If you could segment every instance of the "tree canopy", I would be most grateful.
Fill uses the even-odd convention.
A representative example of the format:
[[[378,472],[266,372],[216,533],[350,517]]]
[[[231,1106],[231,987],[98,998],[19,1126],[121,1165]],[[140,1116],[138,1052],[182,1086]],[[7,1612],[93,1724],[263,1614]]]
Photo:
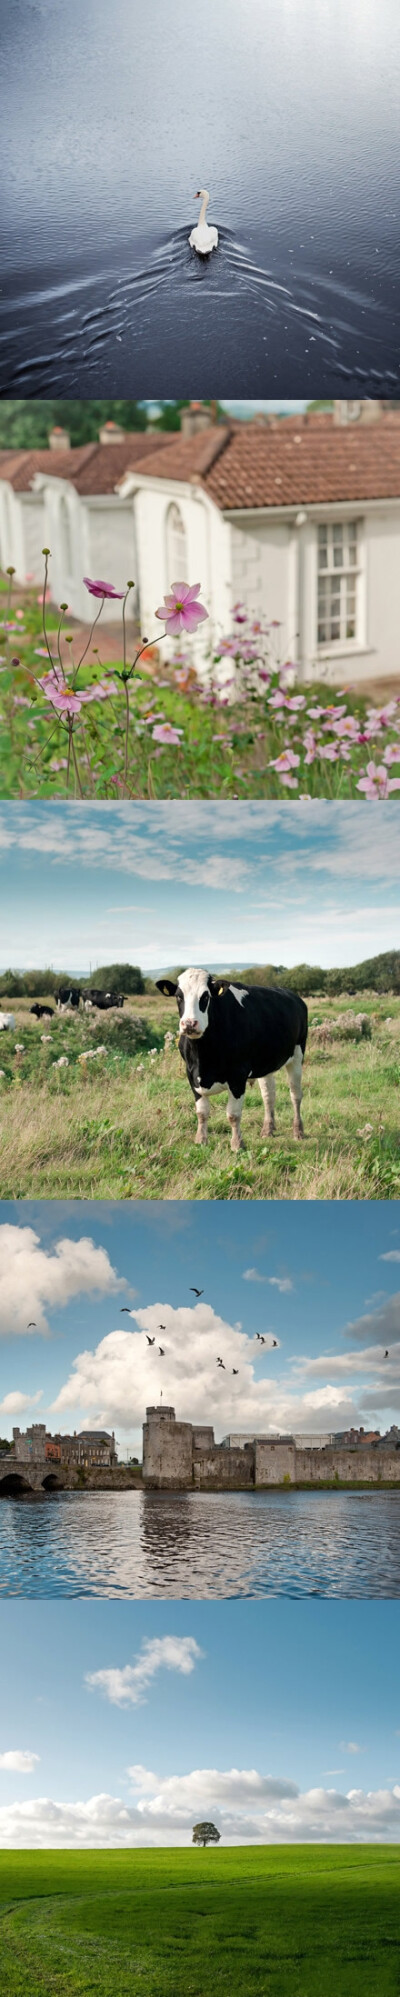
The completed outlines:
[[[193,1827],[192,1838],[192,1842],[203,1847],[210,1843],[217,1844],[220,1840],[220,1833],[212,1822],[205,1822],[197,1824]]]

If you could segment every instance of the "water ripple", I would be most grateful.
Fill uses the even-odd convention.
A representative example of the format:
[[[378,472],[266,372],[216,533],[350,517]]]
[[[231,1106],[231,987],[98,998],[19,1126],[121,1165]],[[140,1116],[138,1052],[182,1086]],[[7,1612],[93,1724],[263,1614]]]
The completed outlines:
[[[400,1598],[400,1493],[309,1493],[163,1494],[132,1492],[123,1493],[68,1493],[0,1500],[0,1594],[25,1597],[204,1598],[285,1596],[289,1597]]]

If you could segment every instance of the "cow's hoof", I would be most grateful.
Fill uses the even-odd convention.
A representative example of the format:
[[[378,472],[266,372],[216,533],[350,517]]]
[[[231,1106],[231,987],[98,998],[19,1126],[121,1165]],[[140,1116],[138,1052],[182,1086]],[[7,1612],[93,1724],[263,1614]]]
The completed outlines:
[[[196,1141],[195,1139],[197,1145],[203,1145],[203,1146],[207,1144],[207,1130],[205,1126],[199,1123],[197,1128],[196,1137]]]
[[[231,1150],[236,1153],[246,1148],[243,1138],[239,1135],[232,1133],[231,1142]]]
[[[294,1136],[296,1140],[300,1141],[304,1140],[304,1136],[305,1136],[303,1124],[301,1123],[299,1127],[294,1125]]]
[[[261,1133],[261,1139],[269,1139],[275,1137],[276,1133],[276,1128],[275,1123],[271,1124],[265,1123],[262,1128]]]

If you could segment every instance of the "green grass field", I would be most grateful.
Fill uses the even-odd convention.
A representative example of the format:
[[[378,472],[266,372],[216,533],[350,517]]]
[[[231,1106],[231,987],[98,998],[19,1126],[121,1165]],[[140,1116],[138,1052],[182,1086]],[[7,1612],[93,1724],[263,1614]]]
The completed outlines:
[[[0,1892],[2,1987],[9,1997],[95,1997],[215,1997],[323,1997],[397,1997],[400,1990],[400,1847],[315,1846],[248,1847],[214,1851],[3,1853],[0,1859]]]
[[[310,1042],[304,1072],[304,1144],[292,1137],[292,1110],[285,1072],[277,1080],[277,1137],[262,1140],[262,1103],[257,1083],[246,1091],[242,1128],[246,1148],[235,1156],[231,1151],[224,1094],[212,1102],[208,1148],[197,1148],[194,1104],[176,1042],[165,1051],[163,1035],[177,1025],[176,1004],[150,995],[128,1001],[122,1014],[101,1015],[95,1027],[86,1016],[56,1016],[51,1024],[30,1019],[30,1000],[6,1002],[16,1017],[16,1034],[0,1036],[0,1148],[2,1197],[190,1199],[264,1198],[385,1199],[400,1197],[399,1085],[400,1075],[400,998],[364,994],[352,999],[310,1001]],[[371,1038],[319,1043],[314,1029],[335,1014],[361,1010],[371,1017]],[[107,1052],[82,1065],[78,1054],[101,1043]],[[40,1040],[43,1028],[52,1032],[50,1043]],[[67,1056],[68,1067],[54,1066],[62,1054]],[[14,1042],[22,1042],[23,1052],[16,1056]]]

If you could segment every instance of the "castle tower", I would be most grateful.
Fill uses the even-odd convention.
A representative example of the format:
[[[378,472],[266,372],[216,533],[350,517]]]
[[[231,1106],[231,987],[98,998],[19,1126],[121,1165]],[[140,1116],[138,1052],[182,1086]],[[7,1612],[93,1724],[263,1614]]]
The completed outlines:
[[[143,1481],[149,1488],[190,1488],[192,1484],[193,1432],[191,1424],[176,1422],[175,1408],[160,1405],[146,1409],[146,1421],[143,1426]]]

